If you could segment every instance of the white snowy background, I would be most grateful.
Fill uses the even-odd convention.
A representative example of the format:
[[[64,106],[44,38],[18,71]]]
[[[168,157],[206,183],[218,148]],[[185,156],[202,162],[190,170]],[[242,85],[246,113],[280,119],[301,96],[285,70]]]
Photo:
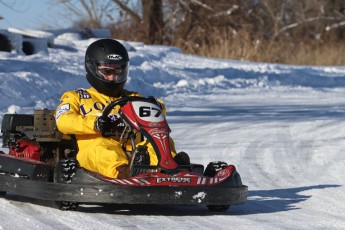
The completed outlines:
[[[173,47],[146,45],[142,43],[124,42],[128,49],[131,61],[130,73],[127,88],[140,92],[146,96],[151,95],[165,100],[168,110],[168,119],[178,151],[184,150],[190,154],[192,162],[206,164],[211,161],[220,160],[236,166],[244,182],[249,188],[248,202],[243,205],[233,206],[225,213],[210,212],[203,206],[141,205],[83,205],[76,211],[61,211],[54,208],[53,202],[40,201],[8,194],[5,199],[0,199],[0,229],[199,229],[345,229],[345,67],[325,67],[297,66],[247,62],[207,58],[183,54],[179,49]],[[55,109],[62,92],[80,87],[88,87],[84,67],[84,53],[87,46],[96,39],[82,39],[78,33],[53,33],[49,38],[51,48],[44,48],[34,55],[26,56],[17,49],[10,53],[0,52],[0,120],[5,113],[32,113],[34,109]]]

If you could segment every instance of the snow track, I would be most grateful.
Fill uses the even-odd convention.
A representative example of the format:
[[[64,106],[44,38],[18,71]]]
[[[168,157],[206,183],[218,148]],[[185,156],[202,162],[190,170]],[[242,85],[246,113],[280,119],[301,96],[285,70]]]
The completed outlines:
[[[149,46],[133,43],[134,49],[130,52],[131,66],[128,89],[138,91],[147,96],[151,95],[162,98],[166,103],[168,111],[168,120],[177,149],[189,153],[192,162],[206,165],[211,161],[220,160],[236,166],[244,182],[249,188],[248,202],[244,205],[234,206],[224,213],[209,212],[205,206],[134,205],[83,205],[76,211],[61,211],[54,208],[54,204],[11,195],[0,199],[0,229],[78,229],[82,230],[95,229],[227,229],[344,229],[345,223],[345,128],[345,67],[318,67],[275,65],[264,63],[248,63],[183,55],[178,49],[161,46]],[[88,86],[83,71],[84,51],[91,40],[68,40],[72,49],[49,49],[49,54],[22,56],[15,54],[0,55],[1,100],[0,107],[0,118],[6,112],[31,113],[33,109],[55,108],[62,91]]]
[[[345,161],[342,154],[345,144],[345,131],[339,130],[345,123],[335,115],[334,107],[324,104],[319,105],[311,104],[301,110],[300,104],[310,104],[310,101],[303,101],[303,92],[297,106],[290,100],[275,100],[276,95],[269,95],[264,102],[258,101],[256,95],[244,96],[234,101],[230,97],[222,96],[220,101],[208,101],[194,106],[198,112],[194,117],[187,110],[185,114],[181,111],[175,113],[179,115],[169,117],[175,122],[171,125],[173,131],[172,135],[177,137],[176,142],[182,142],[182,148],[191,154],[193,159],[206,160],[205,156],[209,154],[209,160],[219,159],[236,165],[244,181],[249,187],[249,200],[246,205],[231,207],[228,213],[231,217],[239,217],[247,219],[245,226],[242,221],[239,226],[258,229],[308,229],[312,226],[316,228],[325,227],[340,228],[344,223],[344,205],[334,201],[340,196],[339,201],[343,200],[345,193],[343,185],[345,177],[342,172],[345,165]],[[268,118],[262,115],[262,109],[250,109],[252,105],[237,105],[238,101],[248,101],[249,96],[256,108],[262,107],[269,111]],[[214,112],[220,103],[224,103],[222,113]],[[332,223],[325,225],[328,221],[323,217],[324,211]],[[321,93],[319,96],[326,100],[329,95]],[[182,122],[183,118],[192,122],[188,125]],[[250,113],[246,115],[243,111],[244,106]],[[183,131],[185,126],[190,127],[188,132]],[[322,111],[322,107],[328,107],[327,111]]]
[[[230,226],[239,226],[243,229],[296,229],[325,228],[340,229],[345,223],[345,205],[341,201],[345,199],[345,191],[343,185],[345,178],[343,171],[345,164],[343,154],[345,143],[345,131],[339,128],[345,124],[338,116],[324,116],[314,119],[304,118],[311,111],[297,112],[287,112],[299,110],[289,101],[268,99],[263,106],[270,107],[270,119],[265,118],[260,111],[251,110],[250,115],[246,115],[232,103],[231,97],[222,97],[224,105],[219,113],[219,101],[210,101],[205,104],[197,101],[191,101],[194,112],[177,104],[167,101],[170,112],[168,118],[178,151],[185,150],[190,154],[192,161],[206,164],[211,161],[219,160],[234,164],[240,173],[245,184],[249,186],[248,204],[232,207],[226,213],[211,213],[203,206],[117,205],[82,205],[77,212],[55,210],[54,204],[10,195],[5,199],[0,199],[0,229],[11,229],[10,225],[22,229],[148,229],[154,228],[165,229],[226,229]],[[255,103],[256,95],[246,95],[241,101],[247,101],[250,96]],[[283,112],[277,104],[287,104]],[[327,97],[327,93],[319,96]],[[329,109],[327,114],[333,114]],[[285,113],[290,113],[287,118]],[[14,221],[14,216],[19,217]]]

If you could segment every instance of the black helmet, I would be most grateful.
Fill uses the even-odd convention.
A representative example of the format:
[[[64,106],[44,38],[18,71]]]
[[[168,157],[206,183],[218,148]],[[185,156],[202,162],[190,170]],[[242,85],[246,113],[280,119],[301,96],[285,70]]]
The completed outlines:
[[[125,84],[127,80],[129,65],[129,60],[128,53],[125,47],[119,42],[113,39],[100,39],[90,44],[86,51],[85,56],[85,62],[86,76],[89,83],[99,92],[108,96],[116,97],[120,96]],[[98,69],[99,66],[106,66],[108,65],[114,65],[119,66],[121,70],[116,80],[109,80],[105,79]]]

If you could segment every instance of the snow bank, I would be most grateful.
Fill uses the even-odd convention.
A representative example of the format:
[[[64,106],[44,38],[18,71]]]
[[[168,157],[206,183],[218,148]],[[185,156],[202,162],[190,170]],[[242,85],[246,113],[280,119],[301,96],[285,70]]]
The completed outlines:
[[[138,42],[121,41],[129,51],[130,59],[130,73],[127,88],[141,93],[146,96],[151,95],[162,98],[183,93],[206,94],[238,93],[238,90],[272,90],[313,88],[318,89],[333,89],[345,87],[345,67],[328,67],[294,66],[263,63],[255,63],[207,58],[183,54],[179,48],[156,45],[148,45]],[[25,56],[20,52],[3,55],[5,53],[0,51],[0,75],[2,82],[0,86],[0,111],[6,112],[11,104],[21,107],[41,109],[41,107],[55,108],[62,92],[80,87],[88,87],[89,85],[85,78],[84,61],[84,54],[87,46],[97,38],[84,38],[80,31],[70,29],[45,32],[39,31],[9,29],[8,36],[18,51],[20,42],[29,41],[27,37],[24,41],[16,32],[31,37],[30,43],[35,47],[35,55]],[[103,31],[98,31],[99,36],[105,36],[110,35]]]

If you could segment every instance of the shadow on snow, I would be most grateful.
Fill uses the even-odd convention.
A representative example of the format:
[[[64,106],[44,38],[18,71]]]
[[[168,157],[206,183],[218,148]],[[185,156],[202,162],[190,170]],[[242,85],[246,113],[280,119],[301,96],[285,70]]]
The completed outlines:
[[[302,187],[294,188],[283,189],[263,190],[259,190],[249,191],[248,198],[248,202],[243,206],[234,206],[230,212],[230,214],[235,215],[249,215],[267,213],[273,213],[293,210],[298,209],[303,209],[301,207],[297,207],[296,204],[305,201],[311,197],[311,195],[303,195],[298,193],[305,192],[311,190],[319,190],[323,189],[340,187],[340,185],[329,184],[331,185],[319,185]]]
[[[293,210],[301,208],[296,207],[296,204],[311,198],[311,195],[303,195],[299,193],[311,190],[320,189],[333,188],[340,187],[340,185],[318,185],[314,186],[310,186],[295,188],[284,189],[262,190],[249,191],[247,204],[241,205],[231,206],[227,212],[209,212],[206,207],[198,205],[194,206],[178,205],[175,206],[171,205],[110,205],[95,207],[89,206],[80,207],[79,210],[83,212],[102,212],[125,215],[161,215],[184,216],[188,215],[195,216],[202,215],[200,216],[215,215],[250,215],[264,213],[273,213]]]
[[[83,212],[116,214],[125,215],[150,215],[183,216],[198,216],[221,215],[248,215],[283,212],[297,209],[301,209],[301,207],[296,207],[297,204],[311,198],[311,195],[303,195],[299,193],[317,189],[319,190],[323,189],[340,187],[342,185],[335,185],[332,184],[328,185],[319,185],[284,189],[262,190],[249,191],[247,204],[231,206],[229,210],[225,212],[209,212],[205,206],[197,205],[192,205],[188,206],[184,205],[128,205],[124,204],[118,205],[92,206],[85,206],[79,207],[79,210]]]

